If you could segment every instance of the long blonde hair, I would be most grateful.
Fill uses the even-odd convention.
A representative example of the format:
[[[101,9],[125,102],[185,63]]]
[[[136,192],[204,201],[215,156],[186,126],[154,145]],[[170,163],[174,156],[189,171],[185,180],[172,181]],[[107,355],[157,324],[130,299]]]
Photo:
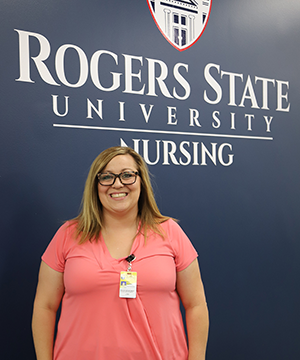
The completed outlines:
[[[149,175],[148,168],[142,157],[131,148],[127,147],[116,146],[107,149],[100,153],[93,162],[90,168],[88,176],[85,185],[81,206],[81,210],[79,214],[71,223],[76,223],[76,236],[79,240],[79,245],[87,241],[98,240],[103,223],[103,216],[102,205],[98,196],[98,183],[97,174],[102,171],[113,158],[119,155],[130,155],[135,160],[141,181],[141,190],[138,202],[138,216],[140,220],[140,231],[143,231],[146,239],[147,235],[147,230],[151,230],[163,237],[159,224],[171,218],[162,215],[159,210],[156,203]]]

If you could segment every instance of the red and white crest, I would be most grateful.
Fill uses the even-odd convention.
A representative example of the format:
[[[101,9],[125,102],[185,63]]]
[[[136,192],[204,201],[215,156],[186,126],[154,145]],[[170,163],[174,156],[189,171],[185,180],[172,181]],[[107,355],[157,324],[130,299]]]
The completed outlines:
[[[194,45],[201,36],[204,31],[208,21],[211,9],[212,0],[163,0],[147,0],[150,11],[157,26],[166,39],[178,50],[182,51]]]

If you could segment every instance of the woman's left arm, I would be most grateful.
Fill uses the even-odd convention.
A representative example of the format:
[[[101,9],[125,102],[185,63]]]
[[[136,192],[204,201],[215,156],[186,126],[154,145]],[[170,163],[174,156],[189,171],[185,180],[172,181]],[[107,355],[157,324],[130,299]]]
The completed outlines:
[[[188,335],[189,353],[188,360],[205,360],[206,347],[207,343],[209,323],[208,310],[204,290],[197,259],[195,259],[187,268],[177,273],[177,291],[185,309],[186,317],[186,322]]]

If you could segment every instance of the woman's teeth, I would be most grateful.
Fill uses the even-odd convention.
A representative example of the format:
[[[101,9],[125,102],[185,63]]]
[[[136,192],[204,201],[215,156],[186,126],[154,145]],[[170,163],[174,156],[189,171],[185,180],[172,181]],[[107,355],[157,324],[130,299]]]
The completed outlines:
[[[124,197],[128,194],[125,193],[117,193],[109,195],[113,198]]]

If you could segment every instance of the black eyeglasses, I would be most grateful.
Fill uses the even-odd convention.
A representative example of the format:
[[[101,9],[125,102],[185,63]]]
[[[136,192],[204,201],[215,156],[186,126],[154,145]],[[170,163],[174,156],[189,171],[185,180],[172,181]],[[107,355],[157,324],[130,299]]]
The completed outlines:
[[[98,181],[101,185],[106,186],[110,186],[114,184],[116,180],[116,178],[119,178],[120,182],[124,185],[131,185],[135,183],[136,182],[136,178],[140,175],[138,171],[134,172],[135,171],[125,171],[118,174],[110,173],[98,173],[97,175]]]

